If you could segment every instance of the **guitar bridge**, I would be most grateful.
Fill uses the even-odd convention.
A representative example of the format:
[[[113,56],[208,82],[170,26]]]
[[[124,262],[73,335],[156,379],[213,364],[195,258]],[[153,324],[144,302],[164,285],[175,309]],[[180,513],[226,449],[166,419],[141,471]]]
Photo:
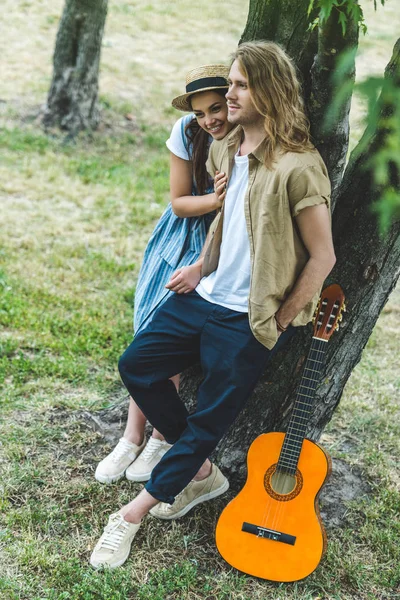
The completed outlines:
[[[255,525],[250,523],[244,522],[242,526],[242,531],[267,539],[291,545],[295,545],[296,537],[282,532]]]

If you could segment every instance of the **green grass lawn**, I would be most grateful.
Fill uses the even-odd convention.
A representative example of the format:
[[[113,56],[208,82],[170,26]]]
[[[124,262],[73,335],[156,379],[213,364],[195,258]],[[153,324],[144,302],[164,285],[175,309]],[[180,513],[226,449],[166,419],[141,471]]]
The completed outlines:
[[[400,303],[397,291],[382,315],[367,348],[348,385],[341,406],[327,430],[325,443],[331,454],[360,469],[372,489],[369,496],[350,503],[343,528],[328,527],[329,551],[318,569],[303,583],[279,586],[240,575],[226,565],[216,551],[212,532],[224,499],[202,506],[180,522],[164,524],[150,518],[141,530],[131,559],[118,572],[96,573],[87,565],[90,552],[109,514],[141,488],[126,481],[113,486],[101,486],[93,478],[96,463],[110,446],[88,425],[82,410],[97,411],[126,395],[116,371],[117,358],[131,339],[132,300],[142,249],[157,218],[168,199],[168,156],[163,144],[168,131],[147,128],[136,133],[112,136],[97,134],[89,142],[84,136],[73,146],[62,146],[62,138],[47,138],[35,127],[4,128],[0,140],[6,152],[1,168],[5,183],[2,193],[3,213],[0,278],[0,345],[2,467],[0,597],[5,600],[118,599],[168,599],[339,598],[392,598],[399,583],[399,522],[400,499],[395,461],[399,454],[399,428],[398,417],[399,379],[397,363]]]
[[[112,572],[94,572],[87,562],[109,514],[131,498],[141,487],[126,481],[104,487],[94,480],[95,465],[111,447],[85,416],[126,397],[116,369],[117,359],[132,338],[132,301],[144,246],[168,199],[168,154],[165,144],[171,122],[176,118],[168,106],[187,68],[228,55],[243,30],[247,9],[242,0],[218,8],[208,1],[183,23],[181,15],[191,9],[188,0],[179,0],[168,12],[168,29],[162,27],[166,6],[161,0],[151,3],[112,2],[106,31],[101,82],[102,128],[92,136],[81,135],[74,145],[65,145],[62,135],[44,136],[34,117],[49,85],[51,53],[49,35],[54,37],[63,1],[59,0],[46,9],[40,0],[15,3],[5,0],[10,25],[2,42],[9,69],[4,80],[4,101],[0,105],[0,381],[1,389],[0,452],[0,600],[9,600],[368,600],[389,600],[400,596],[400,490],[399,371],[400,291],[395,291],[381,316],[360,362],[350,379],[340,405],[322,440],[332,457],[343,460],[368,483],[370,494],[344,503],[346,514],[341,528],[328,523],[328,553],[316,571],[303,582],[279,586],[236,573],[218,555],[212,533],[226,498],[199,507],[179,522],[163,523],[150,517],[140,530],[132,555],[124,567]],[[365,42],[366,56],[389,57],[391,42],[380,24]],[[205,44],[213,17],[223,9],[227,21],[211,47]],[[393,3],[389,2],[386,29],[392,31],[399,21]],[[144,58],[128,52],[136,33]],[[199,58],[194,29],[206,48]],[[123,118],[127,111],[136,112],[134,122]]]

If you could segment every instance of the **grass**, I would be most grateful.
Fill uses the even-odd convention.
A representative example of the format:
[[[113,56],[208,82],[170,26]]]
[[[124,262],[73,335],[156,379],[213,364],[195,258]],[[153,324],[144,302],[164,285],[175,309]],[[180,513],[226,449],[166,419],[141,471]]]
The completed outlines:
[[[196,64],[224,60],[235,46],[246,21],[247,5],[240,0],[219,6],[207,1],[194,9],[189,0],[110,3],[103,48],[101,82],[102,125],[94,135],[81,135],[73,146],[56,132],[46,137],[40,129],[36,117],[50,82],[52,45],[63,3],[57,0],[50,6],[39,0],[6,1],[3,14],[8,16],[0,48],[4,65],[0,109],[0,204],[0,377],[1,391],[0,452],[0,596],[1,600],[341,600],[390,600],[398,596],[400,583],[399,480],[396,459],[400,455],[398,405],[399,399],[398,350],[400,294],[397,290],[385,308],[364,353],[347,386],[341,404],[324,435],[324,444],[332,455],[361,473],[371,490],[368,496],[346,503],[346,517],[341,529],[328,524],[329,552],[315,573],[301,583],[286,585],[272,584],[236,573],[218,555],[212,535],[224,498],[200,507],[178,523],[162,523],[150,518],[141,528],[132,558],[117,571],[94,572],[88,565],[88,557],[109,513],[132,497],[141,487],[124,481],[114,486],[100,486],[93,478],[95,466],[111,446],[85,416],[126,396],[116,371],[117,358],[130,341],[134,290],[144,246],[168,199],[168,154],[164,143],[176,114],[168,105],[172,96],[180,91],[184,72]],[[389,57],[399,19],[391,0],[373,17],[370,3],[365,3],[370,29],[359,64],[359,73],[382,68]],[[353,117],[355,139],[359,134],[360,106]]]

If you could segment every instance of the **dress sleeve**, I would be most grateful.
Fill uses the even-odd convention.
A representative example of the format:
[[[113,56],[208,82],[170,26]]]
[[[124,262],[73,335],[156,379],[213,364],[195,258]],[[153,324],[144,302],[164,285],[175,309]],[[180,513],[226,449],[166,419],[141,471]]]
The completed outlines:
[[[185,134],[185,128],[188,123],[194,118],[194,115],[186,115],[178,120],[174,125],[171,132],[169,139],[166,141],[166,145],[171,152],[178,157],[184,160],[190,161],[191,157],[189,151],[189,146],[188,141]]]
[[[330,207],[331,184],[328,177],[319,166],[312,165],[294,169],[288,179],[287,188],[292,217],[295,217],[305,208],[325,203],[329,210]]]

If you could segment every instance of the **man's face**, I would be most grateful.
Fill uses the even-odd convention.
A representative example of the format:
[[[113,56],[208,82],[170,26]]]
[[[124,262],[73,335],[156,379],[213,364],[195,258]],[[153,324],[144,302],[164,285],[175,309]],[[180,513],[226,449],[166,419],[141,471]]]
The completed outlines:
[[[262,122],[263,118],[255,107],[251,98],[250,92],[248,85],[247,79],[240,70],[238,60],[235,60],[231,67],[228,79],[229,88],[226,96],[228,107],[228,119],[231,124],[239,124],[243,126],[252,126]]]

